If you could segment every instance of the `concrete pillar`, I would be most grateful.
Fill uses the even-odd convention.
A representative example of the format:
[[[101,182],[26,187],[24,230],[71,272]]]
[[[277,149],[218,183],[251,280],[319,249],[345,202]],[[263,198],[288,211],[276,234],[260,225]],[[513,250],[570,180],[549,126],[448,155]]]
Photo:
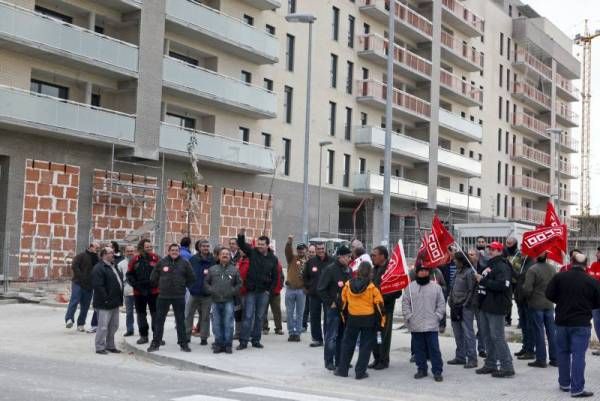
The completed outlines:
[[[164,53],[165,55],[169,55],[170,50],[170,46],[171,42],[170,39],[165,38],[164,41]]]
[[[92,31],[96,30],[95,29],[96,21],[96,13],[93,11],[91,11],[88,16],[88,26],[87,28]]]
[[[560,146],[556,139],[558,139],[556,133],[551,133],[551,144],[550,148],[551,164],[554,167],[551,169],[550,180],[550,195],[556,194],[554,205],[557,212],[560,217],[560,168],[559,159],[560,153],[558,147]],[[557,106],[556,84],[557,82],[557,62],[553,58],[552,63],[551,101],[551,115],[550,128],[557,128],[556,122]]]
[[[437,191],[438,169],[438,153],[439,131],[439,113],[440,91],[441,37],[441,18],[442,14],[441,7],[441,0],[434,0],[432,7],[432,22],[433,28],[432,35],[433,39],[432,44],[432,71],[430,100],[431,106],[431,117],[429,133],[429,151],[428,190],[428,208],[433,209],[437,208]]]
[[[89,105],[91,104],[92,96],[92,83],[90,82],[86,82],[85,85],[85,90],[84,94],[85,98],[84,99],[84,103]]]
[[[382,239],[382,232],[381,228],[383,223],[383,198],[376,198],[371,201],[367,202],[365,206],[367,213],[367,221],[371,221],[371,227],[367,227],[369,232],[371,232],[370,245],[373,246],[381,244]],[[368,239],[366,238],[363,240],[368,241]]]
[[[160,119],[162,122],[166,121],[167,106],[165,102],[161,102],[161,108]]]

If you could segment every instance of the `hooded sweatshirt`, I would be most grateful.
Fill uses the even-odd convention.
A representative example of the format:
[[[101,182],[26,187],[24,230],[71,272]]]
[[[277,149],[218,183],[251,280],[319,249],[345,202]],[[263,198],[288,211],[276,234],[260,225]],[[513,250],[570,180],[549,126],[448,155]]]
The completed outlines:
[[[346,282],[342,291],[342,311],[347,309],[348,313],[347,325],[354,327],[375,327],[378,320],[383,328],[385,324],[385,317],[382,312],[383,308],[383,298],[380,292],[374,284],[370,281],[357,277]]]
[[[444,317],[446,308],[444,296],[441,286],[430,281],[427,285],[419,285],[416,281],[412,281],[404,292],[402,299],[402,311],[407,327],[410,332],[438,332],[440,322]]]

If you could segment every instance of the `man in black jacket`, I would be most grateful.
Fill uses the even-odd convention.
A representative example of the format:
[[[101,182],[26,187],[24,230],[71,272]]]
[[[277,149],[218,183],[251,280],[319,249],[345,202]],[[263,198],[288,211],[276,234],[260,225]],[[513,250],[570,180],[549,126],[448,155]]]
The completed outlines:
[[[252,248],[246,243],[245,234],[245,228],[239,234],[237,240],[238,246],[248,257],[250,263],[245,285],[247,292],[245,299],[243,320],[239,343],[237,350],[241,350],[246,349],[249,340],[254,348],[263,348],[261,341],[262,328],[269,300],[269,295],[274,289],[277,284],[278,270],[277,272],[278,259],[269,248],[270,241],[267,236],[262,236],[257,239],[256,247]]]
[[[156,322],[152,342],[147,351],[152,352],[157,351],[162,343],[165,322],[167,314],[171,306],[173,307],[177,334],[177,342],[180,346],[181,351],[187,352],[191,351],[188,344],[189,341],[186,333],[185,316],[185,299],[186,289],[192,286],[195,281],[194,273],[189,262],[180,256],[180,246],[174,242],[168,249],[168,255],[160,260],[152,272],[150,278],[152,284],[158,286],[159,294],[156,304]]]
[[[557,358],[559,371],[559,386],[562,391],[569,392],[574,398],[592,397],[593,393],[585,390],[585,355],[590,341],[591,329],[592,310],[600,308],[600,287],[596,281],[586,273],[587,259],[582,253],[576,253],[572,259],[573,263],[570,270],[556,274],[547,285],[545,296],[556,305],[555,313]]]
[[[317,291],[320,276],[322,271],[334,261],[326,252],[324,243],[317,243],[315,249],[316,255],[307,261],[303,271],[303,280],[306,292],[308,296],[311,334],[312,340],[311,347],[318,347],[323,346],[323,334],[321,320],[321,311],[323,311],[324,320],[326,318],[326,309]]]
[[[503,245],[498,242],[492,242],[489,246],[490,259],[487,266],[481,274],[477,274],[476,278],[479,283],[478,294],[479,299],[481,331],[486,342],[487,356],[484,367],[477,370],[476,374],[490,374],[494,377],[501,378],[513,377],[515,373],[509,348],[505,338],[504,329],[504,318],[512,297],[511,286],[511,267],[503,256]],[[497,362],[500,362],[500,370],[497,369]]]
[[[75,256],[72,262],[72,287],[70,300],[66,311],[65,320],[66,328],[72,328],[74,324],[74,316],[79,304],[80,310],[77,320],[77,330],[83,332],[87,315],[92,297],[92,284],[91,279],[93,267],[98,263],[98,257],[97,253],[100,245],[96,242],[92,242],[85,251]]]
[[[381,344],[376,344],[373,349],[374,362],[368,366],[378,371],[389,367],[391,342],[392,334],[393,317],[396,300],[401,296],[402,291],[398,291],[393,293],[383,295],[384,304],[385,324],[383,331]],[[382,277],[385,273],[387,269],[389,260],[389,254],[387,248],[383,246],[377,246],[372,250],[371,259],[374,265],[373,272],[373,282],[379,290],[381,287]]]
[[[340,360],[341,352],[341,341],[343,337],[344,327],[340,316],[341,310],[341,302],[340,295],[345,284],[351,277],[351,271],[348,266],[351,260],[351,252],[349,248],[345,246],[340,246],[336,253],[336,260],[323,271],[319,279],[317,291],[326,309],[324,359],[326,369],[333,371]]]
[[[119,327],[119,309],[123,304],[123,277],[121,272],[114,264],[114,250],[110,247],[104,247],[100,253],[101,261],[94,266],[91,280],[94,292],[93,299],[93,306],[97,312],[98,316],[98,325],[95,338],[95,348],[97,354],[120,353],[116,348],[114,340],[115,334]]]

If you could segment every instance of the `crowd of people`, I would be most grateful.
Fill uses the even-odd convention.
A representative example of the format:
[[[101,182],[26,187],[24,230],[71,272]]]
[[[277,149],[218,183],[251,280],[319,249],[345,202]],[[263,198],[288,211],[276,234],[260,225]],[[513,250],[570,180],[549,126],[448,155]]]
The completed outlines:
[[[212,352],[232,354],[234,340],[238,340],[237,351],[252,347],[263,348],[262,335],[269,333],[268,308],[272,312],[275,335],[283,335],[281,297],[283,292],[286,309],[288,342],[301,342],[302,334],[310,335],[310,348],[323,347],[324,367],[338,376],[347,378],[355,348],[359,353],[354,367],[356,379],[368,378],[367,369],[380,370],[389,368],[394,308],[399,297],[405,326],[411,334],[411,360],[416,366],[415,379],[426,378],[430,369],[436,383],[443,381],[444,366],[438,336],[445,331],[448,311],[456,346],[454,357],[445,364],[472,369],[479,375],[490,375],[495,378],[509,378],[515,375],[513,356],[536,368],[558,367],[559,388],[577,398],[593,396],[584,388],[585,355],[590,342],[592,323],[600,339],[600,247],[595,262],[588,267],[586,255],[572,249],[568,265],[557,266],[550,263],[544,251],[535,259],[522,255],[516,238],[507,238],[504,244],[477,238],[476,247],[465,252],[452,248],[450,260],[442,266],[424,267],[419,254],[410,273],[410,283],[403,291],[381,294],[381,283],[390,261],[387,247],[377,246],[368,254],[360,241],[354,240],[349,247],[341,245],[332,256],[327,253],[324,244],[293,243],[293,236],[288,237],[285,247],[286,271],[270,246],[270,239],[263,235],[250,245],[243,229],[237,237],[213,249],[207,240],[197,241],[192,252],[190,237],[168,246],[167,255],[160,258],[149,239],[142,239],[136,246],[126,245],[122,253],[117,242],[102,248],[96,241],[73,259],[72,293],[65,319],[67,329],[75,326],[75,311],[80,306],[76,329],[83,332],[90,303],[94,307],[95,349],[98,354],[119,353],[114,341],[119,325],[119,310],[124,304],[126,313],[126,336],[132,336],[137,316],[138,344],[149,344],[147,352],[157,352],[162,345],[166,314],[173,309],[178,345],[183,352],[190,352],[191,337],[200,337],[200,345],[207,346],[212,326]],[[512,356],[505,335],[505,327],[512,324],[513,300],[517,306],[519,326],[522,334],[522,349]]]

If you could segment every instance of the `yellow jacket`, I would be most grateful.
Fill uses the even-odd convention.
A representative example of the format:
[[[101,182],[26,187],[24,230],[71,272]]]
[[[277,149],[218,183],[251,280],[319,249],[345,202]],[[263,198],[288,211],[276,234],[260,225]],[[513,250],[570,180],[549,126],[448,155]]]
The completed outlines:
[[[382,328],[385,324],[385,316],[382,312],[384,301],[379,289],[372,283],[359,278],[355,278],[346,282],[342,291],[342,311],[347,311],[348,315],[347,324],[352,326],[367,327],[375,327],[378,323]]]

